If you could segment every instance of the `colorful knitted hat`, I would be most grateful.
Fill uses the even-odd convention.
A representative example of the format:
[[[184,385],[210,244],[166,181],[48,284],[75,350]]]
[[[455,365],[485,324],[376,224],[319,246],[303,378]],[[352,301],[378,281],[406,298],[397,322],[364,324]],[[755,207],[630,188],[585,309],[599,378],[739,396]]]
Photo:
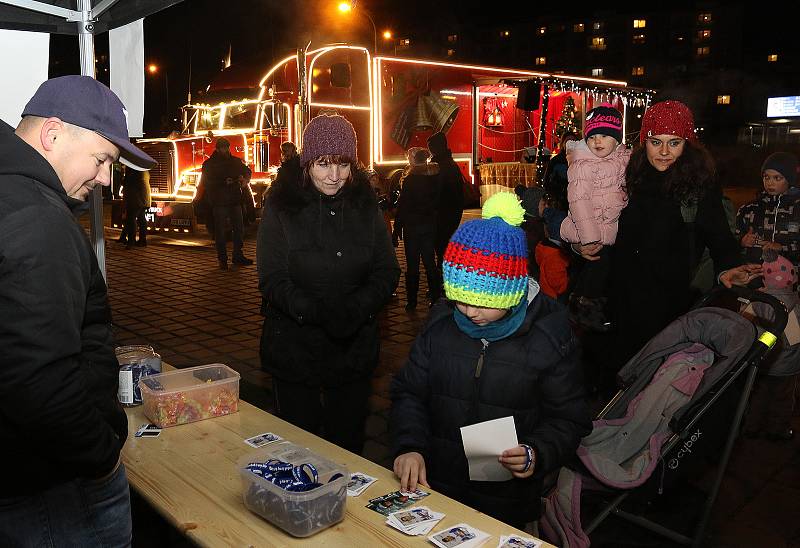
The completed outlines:
[[[332,155],[339,155],[347,158],[357,163],[357,141],[355,129],[347,119],[339,115],[319,115],[311,120],[303,131],[301,159],[301,164],[305,165],[323,156]]]
[[[605,103],[590,110],[587,114],[584,127],[586,141],[593,135],[597,134],[602,135],[607,135],[613,137],[618,143],[622,143],[623,139],[622,134],[622,114],[610,104]]]
[[[765,288],[772,290],[791,290],[798,281],[798,274],[793,264],[786,258],[779,254],[775,250],[765,249],[762,254],[763,262],[763,278]]]
[[[528,280],[527,265],[527,245],[525,233],[519,226],[524,219],[525,212],[514,193],[502,192],[491,197],[484,205],[482,213],[483,219],[467,221],[460,226],[453,235],[446,249],[443,262],[444,288],[448,299],[476,306],[501,309],[508,309],[520,303],[527,293]]]
[[[689,140],[695,140],[696,136],[692,111],[682,102],[669,100],[656,103],[646,110],[642,119],[640,135],[640,142],[644,143],[648,137],[659,135],[674,135]]]

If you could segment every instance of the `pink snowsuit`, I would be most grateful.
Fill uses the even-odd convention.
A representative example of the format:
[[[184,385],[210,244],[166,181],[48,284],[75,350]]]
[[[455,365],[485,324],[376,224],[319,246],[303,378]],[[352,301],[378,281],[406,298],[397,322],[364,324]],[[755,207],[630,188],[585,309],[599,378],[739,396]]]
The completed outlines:
[[[568,143],[567,153],[568,169],[568,186],[567,190],[569,206],[568,216],[563,221],[560,230],[561,238],[567,242],[587,244],[597,242],[607,245],[614,244],[618,228],[618,220],[621,212],[627,204],[627,196],[622,187],[625,180],[625,171],[632,152],[623,145],[619,145],[615,151],[605,158],[599,158],[592,153],[585,141]]]

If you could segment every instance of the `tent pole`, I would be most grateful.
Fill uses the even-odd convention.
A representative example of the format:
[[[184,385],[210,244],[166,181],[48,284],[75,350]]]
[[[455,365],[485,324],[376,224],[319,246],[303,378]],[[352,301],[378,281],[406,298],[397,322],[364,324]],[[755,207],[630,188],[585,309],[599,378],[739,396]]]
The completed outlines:
[[[94,26],[91,16],[91,0],[78,0],[78,9],[82,17],[78,25],[78,31],[81,69],[81,74],[95,78]],[[103,209],[102,186],[98,185],[93,190],[90,197],[90,235],[100,270],[107,282],[105,254],[105,244],[103,230]]]

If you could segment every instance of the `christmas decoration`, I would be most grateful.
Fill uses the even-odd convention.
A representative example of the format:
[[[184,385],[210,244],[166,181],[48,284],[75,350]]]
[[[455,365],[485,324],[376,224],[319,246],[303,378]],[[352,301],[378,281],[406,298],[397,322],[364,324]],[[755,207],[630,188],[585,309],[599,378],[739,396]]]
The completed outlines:
[[[559,142],[563,134],[569,132],[576,132],[578,129],[575,123],[576,121],[576,107],[575,102],[572,96],[569,96],[566,100],[560,117],[555,124],[555,134]]]

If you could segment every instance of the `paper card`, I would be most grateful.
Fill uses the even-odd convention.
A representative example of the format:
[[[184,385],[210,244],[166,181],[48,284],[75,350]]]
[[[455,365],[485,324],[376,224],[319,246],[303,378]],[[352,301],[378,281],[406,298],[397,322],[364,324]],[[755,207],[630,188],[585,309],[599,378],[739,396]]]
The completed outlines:
[[[262,434],[245,439],[244,442],[248,445],[255,448],[259,448],[271,443],[284,439],[276,434],[267,432]]]
[[[142,424],[137,430],[134,435],[136,438],[147,437],[158,437],[161,432],[161,428],[153,424]]]
[[[373,483],[378,480],[377,479],[361,472],[357,472],[352,474],[347,486],[347,492],[348,496],[359,496]]]
[[[531,538],[514,535],[508,536],[501,536],[497,548],[538,548],[543,545],[542,541]]]
[[[386,521],[387,524],[395,528],[408,535],[423,535],[429,533],[433,528],[445,515],[444,513],[435,512],[428,508],[420,506],[391,513]]]
[[[386,516],[392,513],[403,509],[414,504],[419,500],[430,494],[417,488],[415,492],[407,492],[395,491],[369,500],[369,503],[365,506],[374,511]]]
[[[430,535],[428,538],[432,543],[441,548],[453,548],[459,546],[463,548],[478,546],[490,536],[486,533],[462,523]]]
[[[497,460],[504,450],[518,446],[514,418],[510,416],[460,428],[465,454],[468,460],[470,481],[504,481],[512,479],[512,473]]]

